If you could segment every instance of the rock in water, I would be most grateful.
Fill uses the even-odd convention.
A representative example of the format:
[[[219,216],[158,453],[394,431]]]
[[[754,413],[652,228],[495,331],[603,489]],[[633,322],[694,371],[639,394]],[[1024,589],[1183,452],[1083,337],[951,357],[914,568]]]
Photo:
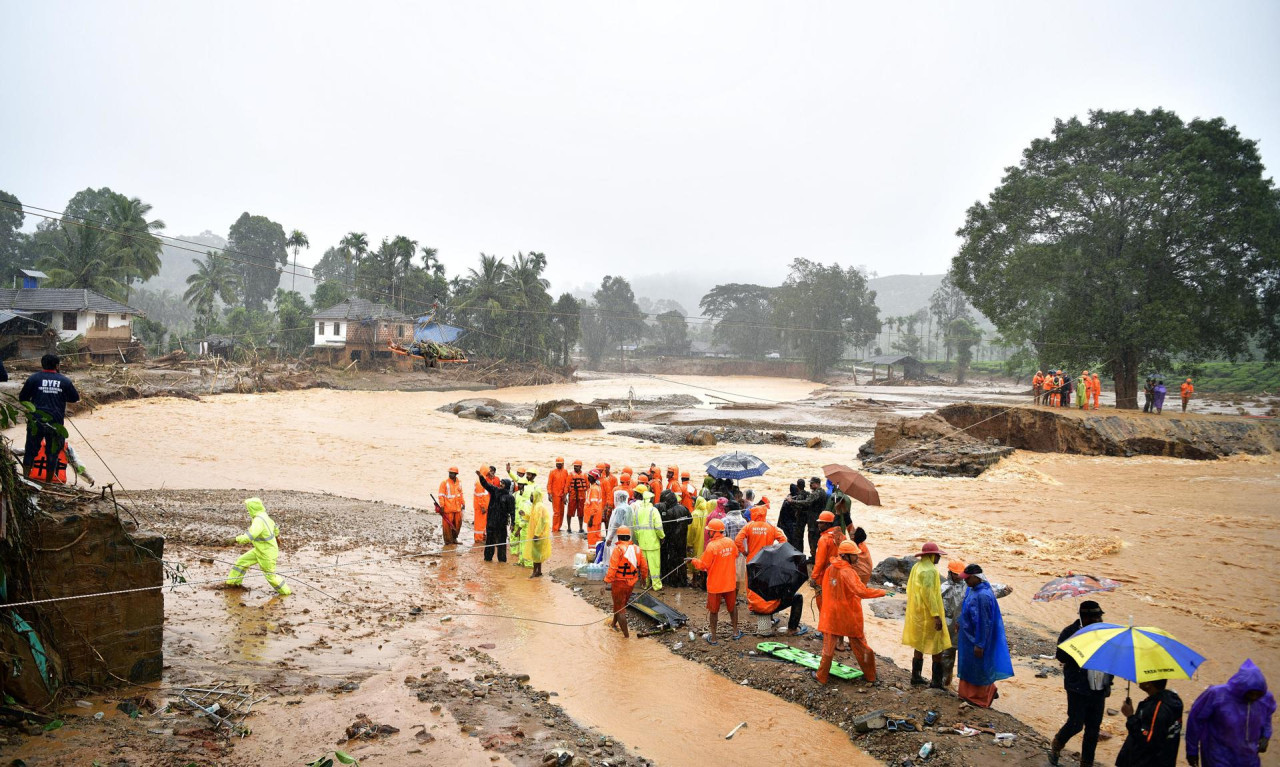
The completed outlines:
[[[543,418],[535,421],[528,425],[527,430],[530,433],[565,433],[571,431],[571,427],[567,421],[562,417],[553,413]]]
[[[543,420],[551,415],[558,415],[566,421],[572,429],[604,429],[599,417],[598,410],[594,407],[577,403],[571,400],[552,400],[540,404],[536,407],[533,417],[534,422]]]
[[[486,405],[480,405],[475,408],[475,413],[477,417],[485,419],[493,418],[496,414],[496,408]]]
[[[717,440],[715,435],[711,430],[703,428],[697,428],[688,433],[685,438],[685,442],[690,445],[701,446],[713,446],[717,444]]]

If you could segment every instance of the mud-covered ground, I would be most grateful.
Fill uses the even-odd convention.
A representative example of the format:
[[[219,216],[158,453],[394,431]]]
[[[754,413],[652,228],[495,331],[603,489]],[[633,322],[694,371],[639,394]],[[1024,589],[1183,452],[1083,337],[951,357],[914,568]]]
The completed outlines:
[[[309,493],[261,492],[281,530],[281,570],[296,593],[276,599],[255,569],[241,590],[217,584],[242,548],[232,542],[247,522],[241,509],[248,490],[139,492],[121,499],[146,526],[166,534],[166,560],[185,563],[188,585],[166,591],[165,667],[161,683],[120,689],[105,696],[67,690],[62,710],[46,714],[62,724],[47,731],[38,724],[0,732],[0,756],[30,765],[100,765],[147,767],[165,765],[300,764],[340,749],[367,764],[489,764],[540,765],[553,749],[589,758],[592,764],[635,765],[646,763],[610,736],[577,723],[524,672],[504,670],[489,653],[498,641],[480,642],[463,623],[472,597],[453,580],[440,577],[439,518],[405,507]],[[206,705],[221,699],[224,713],[250,733],[236,736],[196,714],[182,696]],[[248,693],[255,702],[247,718],[225,708],[238,699],[200,691],[221,689]],[[363,717],[375,725],[389,725],[397,732],[347,736]],[[377,545],[370,546],[371,530],[377,530]],[[136,719],[123,710],[136,705]]]
[[[689,629],[658,634],[634,641],[658,641],[671,652],[710,667],[740,685],[753,687],[805,707],[809,712],[838,726],[860,747],[886,763],[898,765],[906,758],[915,758],[925,742],[933,742],[934,752],[927,763],[939,765],[983,765],[988,764],[1043,765],[1047,741],[1032,729],[1000,709],[1000,701],[990,710],[977,709],[959,699],[954,693],[910,686],[910,671],[898,668],[890,658],[877,655],[878,687],[859,680],[844,682],[833,678],[827,686],[817,684],[809,669],[755,651],[759,641],[778,641],[821,655],[822,641],[811,634],[793,638],[779,635],[766,639],[755,636],[756,620],[742,598],[738,607],[740,626],[747,636],[732,641],[727,615],[720,615],[720,642],[713,647],[702,637],[710,629],[703,591],[668,586],[654,596],[689,616]],[[572,568],[561,568],[552,575],[594,606],[606,611],[612,610],[611,598],[600,583],[574,577]],[[917,732],[890,732],[882,728],[858,734],[853,723],[857,717],[881,709],[892,719],[913,722]],[[997,744],[991,734],[981,733],[967,737],[944,731],[966,726],[1014,734],[1012,742]],[[632,631],[653,631],[657,623],[633,610],[628,612]],[[934,726],[924,725],[925,713],[933,710],[940,716]],[[837,653],[836,660],[858,667],[850,653]],[[816,629],[816,621],[808,620],[804,624]]]

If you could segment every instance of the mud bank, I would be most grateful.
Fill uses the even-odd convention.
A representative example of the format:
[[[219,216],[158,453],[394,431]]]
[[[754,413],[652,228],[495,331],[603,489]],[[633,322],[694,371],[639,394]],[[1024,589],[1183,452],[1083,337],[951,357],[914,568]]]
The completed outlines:
[[[987,404],[965,403],[942,407],[936,414],[953,426],[980,440],[996,440],[1002,445],[1032,451],[1130,457],[1140,455],[1207,460],[1238,454],[1263,455],[1280,449],[1280,421],[1227,416],[1208,416],[1192,414],[1145,414],[1138,411],[1086,411],[1068,408],[1004,407]]]
[[[746,635],[740,640],[731,640],[727,617],[722,615],[719,645],[711,646],[701,637],[709,628],[705,606],[706,593],[690,588],[666,587],[656,596],[690,617],[689,628],[630,640],[634,642],[657,642],[677,656],[706,666],[741,686],[760,690],[804,707],[812,715],[840,727],[856,745],[889,765],[905,764],[904,759],[919,760],[917,754],[925,742],[933,742],[934,750],[927,763],[947,767],[978,764],[1043,765],[1047,741],[1030,727],[998,709],[976,709],[949,692],[911,687],[909,671],[898,668],[890,658],[877,655],[878,688],[860,680],[819,685],[807,669],[756,652],[756,644],[767,639],[754,636],[755,615],[750,614],[744,600],[738,606],[740,625]],[[612,607],[611,598],[599,583],[575,577],[571,568],[560,568],[552,576],[606,614]],[[891,732],[883,728],[859,733],[856,719],[881,710],[889,717],[913,722],[916,732]],[[966,737],[943,730],[966,725],[1015,735],[1013,742],[997,744],[989,733]],[[781,635],[767,638],[821,654],[822,642],[810,635],[791,639]],[[633,610],[627,613],[633,632],[654,630],[657,624]],[[926,711],[936,711],[940,716],[934,726],[924,724]],[[837,659],[857,667],[850,653],[837,653]],[[743,712],[749,729],[753,711]],[[690,628],[698,637],[689,639]]]

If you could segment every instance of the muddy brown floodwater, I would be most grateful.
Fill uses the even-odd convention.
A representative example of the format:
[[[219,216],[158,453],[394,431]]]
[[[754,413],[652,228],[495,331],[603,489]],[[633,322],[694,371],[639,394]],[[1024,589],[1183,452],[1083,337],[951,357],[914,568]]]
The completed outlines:
[[[1019,453],[977,479],[876,478],[884,505],[858,513],[875,559],[912,552],[923,540],[936,540],[955,557],[981,563],[993,579],[1014,585],[1015,595],[1000,601],[1008,621],[1041,635],[1054,634],[1073,619],[1074,602],[1034,604],[1029,597],[1044,581],[1072,570],[1120,579],[1122,590],[1102,597],[1110,621],[1161,626],[1210,657],[1195,680],[1173,683],[1188,705],[1205,685],[1222,681],[1248,656],[1274,680],[1280,678],[1280,608],[1275,597],[1275,560],[1280,551],[1280,466],[1274,456],[1201,462],[1144,457],[1125,459]],[[609,433],[627,424],[606,424],[608,430],[543,436],[436,412],[465,393],[309,391],[261,395],[224,395],[199,402],[161,399],[118,403],[74,420],[80,431],[107,460],[125,488],[239,488],[317,491],[425,508],[447,465],[459,463],[465,475],[480,464],[521,463],[549,469],[554,455],[633,466],[677,463],[696,472],[718,449],[646,444]],[[619,643],[608,630],[467,619],[469,631],[503,639],[494,654],[506,668],[528,670],[577,719],[618,738],[643,755],[671,765],[732,755],[743,763],[776,761],[775,748],[804,748],[866,760],[837,728],[813,720],[800,708],[737,685],[650,642]],[[698,392],[696,386],[785,401],[805,398],[816,386],[810,382],[768,378],[679,378],[676,384],[645,378],[598,379],[579,384],[487,391],[479,395],[512,402],[617,397]],[[469,570],[459,560],[459,584],[486,604],[555,621],[580,624],[600,614],[560,586],[529,584],[514,568]],[[748,483],[777,500],[793,478],[817,474],[825,462],[853,463],[863,435],[826,434],[833,446],[820,450],[773,445],[750,446],[773,467],[768,476]],[[1059,676],[1036,679],[1032,667],[1019,665],[1016,678],[1003,684],[998,706],[1050,735],[1064,717]],[[867,613],[871,645],[904,666],[909,655],[898,643],[899,624]],[[726,742],[721,736],[744,718],[753,737]],[[558,545],[555,561],[566,562],[575,549]],[[1113,759],[1119,738],[1103,744],[1104,759]],[[91,454],[88,464],[96,476],[109,476]],[[1119,736],[1124,725],[1111,717],[1106,726]],[[191,630],[171,621],[170,631]]]

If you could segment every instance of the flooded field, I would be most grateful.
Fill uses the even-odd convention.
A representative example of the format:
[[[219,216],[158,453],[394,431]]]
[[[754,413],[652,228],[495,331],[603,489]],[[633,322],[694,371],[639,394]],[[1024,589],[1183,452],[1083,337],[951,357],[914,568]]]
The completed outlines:
[[[493,642],[490,654],[505,670],[526,672],[573,717],[663,765],[701,761],[770,762],[787,749],[866,762],[840,730],[762,692],[742,687],[649,641],[621,642],[599,622],[600,613],[557,584],[526,581],[518,568],[484,567],[476,555],[458,555],[428,567],[416,559],[390,567],[362,566],[308,581],[345,602],[358,598],[376,606],[390,639],[347,643],[352,652],[288,653],[329,635],[297,614],[328,599],[306,587],[287,602],[267,602],[260,586],[244,598],[210,590],[167,602],[166,653],[169,663],[194,678],[228,664],[259,668],[279,662],[289,685],[307,675],[368,680],[331,712],[311,708],[295,721],[283,703],[274,703],[236,750],[237,760],[303,745],[355,714],[387,711],[403,677],[450,654],[443,646]],[[1280,621],[1270,564],[1280,550],[1280,464],[1272,457],[1201,462],[1154,458],[1105,458],[1019,453],[977,479],[875,478],[885,506],[856,510],[875,558],[910,553],[928,539],[1016,589],[1001,604],[1007,620],[1034,633],[1054,635],[1074,618],[1075,603],[1033,604],[1029,596],[1047,579],[1074,570],[1121,580],[1122,590],[1103,598],[1109,621],[1161,626],[1210,657],[1196,680],[1172,685],[1188,703],[1208,683],[1221,682],[1246,656],[1280,679]],[[544,436],[437,412],[435,408],[467,395],[456,392],[307,392],[122,402],[74,420],[71,440],[93,444],[126,489],[196,488],[318,492],[423,509],[451,463],[461,466],[464,481],[480,465],[520,464],[549,469],[555,455],[634,466],[676,463],[697,473],[718,448],[646,444],[611,433],[624,425],[606,422],[606,430]],[[772,378],[592,379],[579,384],[484,391],[483,396],[514,402],[692,393],[713,401],[788,402],[812,397],[815,383]],[[773,470],[747,485],[779,501],[793,479],[818,474],[824,463],[851,463],[866,432],[824,434],[831,446],[820,450],[774,445],[749,445]],[[1059,677],[1035,678],[1035,668],[1018,666],[1016,678],[1002,684],[999,707],[1050,735],[1065,716]],[[483,619],[386,621],[409,610],[418,584],[436,580],[477,612],[506,612],[582,627]],[[838,397],[900,398],[903,410],[962,397],[1017,402],[1014,392],[868,387]],[[391,507],[345,540],[341,557],[352,558],[364,547],[414,547],[396,520],[416,512]],[[869,615],[869,638],[876,651],[905,666],[909,656],[897,642],[901,624]],[[491,763],[471,742],[442,739],[455,763]],[[286,518],[284,535],[307,536],[305,515]],[[580,541],[557,543],[555,562],[567,564]],[[722,737],[750,711],[753,722],[734,742]],[[210,542],[196,539],[169,550],[202,555]],[[399,722],[427,720],[412,698]],[[213,505],[234,526],[242,521],[239,507]],[[107,482],[111,474],[88,450],[94,475]],[[1102,759],[1114,758],[1117,739],[1104,743]],[[318,547],[307,561],[339,555]],[[1119,736],[1124,725],[1111,717],[1105,726]],[[289,621],[287,636],[265,624]]]

